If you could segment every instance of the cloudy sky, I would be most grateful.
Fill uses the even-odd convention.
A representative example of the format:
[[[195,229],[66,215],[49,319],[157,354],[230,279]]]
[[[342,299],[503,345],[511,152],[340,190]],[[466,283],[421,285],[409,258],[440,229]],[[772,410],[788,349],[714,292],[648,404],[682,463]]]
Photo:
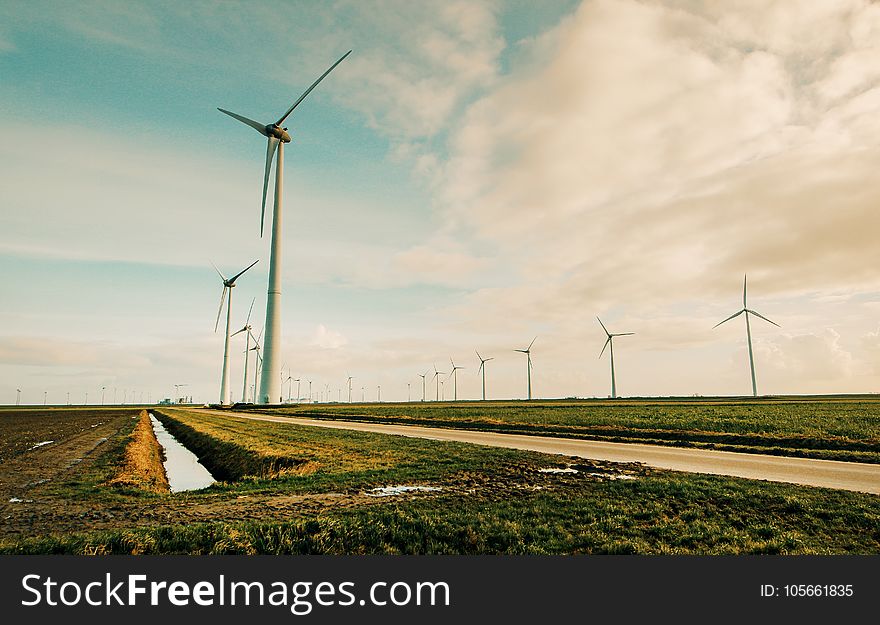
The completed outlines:
[[[292,375],[336,393],[353,374],[354,397],[392,399],[421,398],[421,373],[459,364],[458,397],[479,398],[476,349],[488,358],[489,397],[524,397],[526,390],[524,349],[535,336],[533,386],[536,397],[606,396],[611,388],[599,314],[612,332],[636,332],[614,343],[620,395],[747,394],[750,387],[743,318],[711,328],[741,307],[743,274],[749,275],[749,306],[780,324],[752,323],[760,393],[880,392],[880,4],[862,0],[665,0],[598,0],[547,2],[340,2],[216,3],[0,3],[0,385],[0,403],[13,403],[20,387],[23,403],[99,400],[100,394],[158,399],[183,382],[198,401],[218,400],[223,337],[213,332],[221,285],[209,261],[230,274],[260,259],[234,290],[233,320],[240,328],[253,297],[256,333],[264,316],[269,240],[258,237],[264,139],[216,110],[219,105],[258,120],[275,120],[320,73],[349,48],[355,50],[287,120],[293,139],[286,152],[283,295],[283,359]],[[244,341],[234,341],[233,397],[240,397]]]

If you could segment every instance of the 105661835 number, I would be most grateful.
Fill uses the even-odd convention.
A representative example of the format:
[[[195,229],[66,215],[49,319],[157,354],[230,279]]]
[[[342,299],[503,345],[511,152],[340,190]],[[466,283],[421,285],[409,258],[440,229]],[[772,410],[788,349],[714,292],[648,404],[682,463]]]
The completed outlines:
[[[784,592],[786,597],[852,597],[854,592],[851,584],[792,584],[783,586]]]

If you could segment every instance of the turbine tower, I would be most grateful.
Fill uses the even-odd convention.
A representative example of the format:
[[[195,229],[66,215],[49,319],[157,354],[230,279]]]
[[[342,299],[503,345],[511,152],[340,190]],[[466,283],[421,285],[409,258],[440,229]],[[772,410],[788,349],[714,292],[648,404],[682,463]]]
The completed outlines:
[[[260,378],[259,397],[257,403],[268,404],[276,399],[281,400],[280,378],[278,366],[281,344],[281,264],[283,164],[283,145],[292,141],[286,127],[281,126],[293,111],[318,84],[343,60],[350,54],[351,50],[338,60],[311,85],[275,123],[263,124],[218,107],[219,111],[255,129],[268,139],[264,177],[260,233],[262,237],[264,227],[266,198],[269,178],[273,158],[277,153],[274,204],[265,326],[265,342],[263,348],[263,368]]]
[[[432,381],[436,380],[436,396],[435,401],[440,401],[440,381],[439,376],[445,374],[445,372],[438,371],[435,364],[433,364],[435,372],[433,378],[432,376]]]
[[[757,393],[755,369],[751,336],[749,318],[749,314],[754,315],[778,327],[782,327],[756,312],[747,308],[746,296],[747,292],[747,276],[744,274],[743,297],[743,308],[739,311],[716,325],[713,329],[742,314],[745,313],[749,359],[751,375],[753,397],[757,397]]]
[[[609,333],[607,329],[597,315],[597,319],[605,332],[607,336],[606,341],[599,356],[601,358],[606,348],[610,346],[611,379],[612,385],[612,394],[611,392],[612,399],[616,398],[616,387],[613,352],[613,338],[616,336],[624,336],[635,334],[631,332],[627,333]]]
[[[232,277],[227,279],[215,265],[214,267],[223,282],[223,287],[217,319],[215,323],[215,332],[216,332],[225,301],[228,293],[229,301],[227,307],[227,311],[225,333],[224,352],[220,399],[220,403],[225,406],[230,404],[231,389],[229,383],[229,351],[232,289],[235,285],[235,281],[243,274],[258,262],[258,260],[252,263],[242,271]]]
[[[535,337],[528,347],[524,350],[519,349],[513,350],[527,355],[527,368],[528,390],[528,400],[532,400],[531,383],[531,378],[530,374],[533,366],[530,356],[530,350],[535,341],[537,337]]]
[[[347,376],[348,390],[348,403],[351,403],[352,385],[353,376],[348,375],[350,376]]]
[[[462,369],[465,367],[456,366],[454,363],[454,359],[450,358],[452,366],[452,370],[449,377],[453,377],[454,387],[454,401],[457,401],[457,369]]]
[[[230,336],[234,336],[242,332],[245,332],[246,340],[246,344],[244,369],[244,373],[242,397],[242,403],[247,403],[247,397],[248,376],[249,358],[249,352],[251,351],[250,342],[252,326],[248,323],[252,312],[255,301],[254,297],[246,319],[245,325],[239,330]]]
[[[486,375],[485,367],[485,363],[489,361],[494,359],[494,357],[483,359],[479,353],[475,350],[476,355],[480,361],[480,366],[478,372],[482,374],[482,400],[486,400],[485,379],[485,373]]]
[[[423,386],[423,390],[422,401],[423,403],[426,399],[426,377],[429,372],[429,370],[424,374],[417,374],[422,378]]]

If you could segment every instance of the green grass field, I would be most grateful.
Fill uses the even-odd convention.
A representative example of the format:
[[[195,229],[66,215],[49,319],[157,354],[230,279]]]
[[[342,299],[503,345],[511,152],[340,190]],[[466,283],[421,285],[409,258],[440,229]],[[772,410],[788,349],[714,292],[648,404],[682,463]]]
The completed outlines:
[[[655,470],[639,465],[624,465],[471,445],[247,420],[194,410],[168,409],[161,418],[169,430],[196,453],[221,482],[202,491],[172,495],[110,485],[123,465],[136,420],[126,414],[103,420],[116,431],[88,460],[73,466],[21,496],[32,503],[5,504],[0,553],[193,553],[380,553],[557,554],[576,553],[703,554],[880,554],[880,496],[758,481]],[[492,418],[514,413],[516,423],[533,424],[541,414],[551,426],[570,422],[585,408],[618,423],[638,423],[646,408],[634,403],[631,413],[616,414],[605,406],[560,405],[496,405]],[[479,405],[456,406],[333,406],[330,410],[336,418],[367,414],[437,416],[447,408],[447,421],[470,415],[479,422]],[[818,407],[837,415],[836,429],[854,438],[875,426],[858,416],[858,401],[849,417],[824,405]],[[372,496],[373,489],[392,485],[415,485],[441,489],[379,498]],[[729,406],[723,404],[711,415],[673,416],[681,424],[724,422]],[[5,466],[12,473],[16,462],[34,463],[38,457],[51,458],[51,448],[20,452]],[[42,420],[57,431],[65,417],[93,422],[102,420],[58,410]],[[790,436],[794,424],[780,417],[776,430]],[[27,419],[19,414],[14,421],[19,432],[27,428]],[[541,472],[549,467],[576,469],[576,473]],[[801,431],[826,432],[815,423],[801,426]],[[35,423],[27,439],[42,437]],[[742,430],[749,430],[747,419],[740,420]],[[674,406],[653,407],[675,412]]]
[[[257,407],[236,407],[261,413],[328,419],[341,419],[486,430],[503,432],[683,446],[876,463],[880,463],[880,396],[714,399],[578,400],[539,401],[373,404],[328,404],[265,408]]]
[[[203,491],[168,495],[106,486],[124,456],[125,427],[117,442],[110,441],[99,461],[46,490],[46,524],[36,524],[32,510],[26,518],[32,530],[0,538],[0,553],[191,553],[382,553],[555,554],[578,553],[701,554],[880,554],[880,496],[757,481],[654,470],[638,465],[621,465],[462,444],[242,420],[210,413],[175,409],[163,411],[166,427],[197,452],[212,472],[224,474],[225,481]],[[373,488],[391,485],[422,485],[441,490],[382,498],[369,496]],[[545,473],[541,468],[573,466],[578,473]],[[66,513],[60,499],[73,498],[78,506]]]

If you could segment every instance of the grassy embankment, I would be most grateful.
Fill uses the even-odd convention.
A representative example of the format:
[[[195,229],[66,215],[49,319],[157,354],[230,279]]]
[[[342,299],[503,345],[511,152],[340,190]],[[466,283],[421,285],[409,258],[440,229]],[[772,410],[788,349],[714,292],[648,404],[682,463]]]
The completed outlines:
[[[632,480],[615,479],[618,469],[612,465],[573,460],[581,470],[575,474],[540,473],[539,468],[565,465],[565,458],[451,443],[248,421],[176,410],[162,419],[177,437],[202,446],[203,459],[213,471],[225,466],[231,481],[185,497],[186,505],[194,505],[202,498],[228,497],[230,503],[262,493],[277,497],[291,493],[363,492],[378,485],[418,484],[442,487],[436,494],[377,499],[371,504],[275,518],[270,514],[245,521],[232,517],[218,522],[129,528],[84,534],[42,537],[0,546],[0,552],[75,553],[677,553],[706,554],[737,553],[880,553],[880,496],[729,478],[649,470],[628,465]]]
[[[634,442],[875,463],[880,463],[880,396],[849,397],[644,400],[585,400],[435,403],[302,405],[279,408],[246,407],[241,409],[276,415],[326,419],[340,419],[566,437],[625,442]]]
[[[137,423],[126,444],[123,461],[119,466],[118,472],[107,483],[112,486],[139,489],[155,493],[168,493],[170,489],[163,465],[164,453],[153,432],[151,423],[147,412],[143,409],[138,416]]]

